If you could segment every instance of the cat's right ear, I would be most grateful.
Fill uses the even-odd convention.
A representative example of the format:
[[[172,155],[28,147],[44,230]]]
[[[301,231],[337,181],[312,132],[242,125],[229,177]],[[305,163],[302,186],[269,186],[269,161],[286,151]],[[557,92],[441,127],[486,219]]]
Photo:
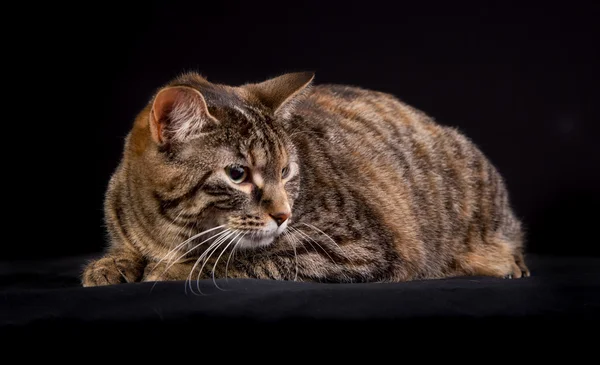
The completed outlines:
[[[205,99],[200,92],[192,88],[183,86],[165,87],[159,91],[154,98],[149,117],[149,123],[151,135],[154,142],[160,145],[173,142],[184,142],[199,136],[212,126],[218,124],[218,120],[213,117],[209,112]]]
[[[256,84],[251,84],[245,85],[245,88],[255,95],[259,100],[273,112],[275,116],[287,117],[290,113],[298,96],[310,86],[315,76],[315,72],[297,72],[285,74]]]

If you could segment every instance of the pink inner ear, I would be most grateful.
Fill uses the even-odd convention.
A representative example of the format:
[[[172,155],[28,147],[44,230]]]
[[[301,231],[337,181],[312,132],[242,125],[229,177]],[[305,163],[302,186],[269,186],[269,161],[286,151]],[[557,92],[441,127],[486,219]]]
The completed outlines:
[[[168,122],[168,116],[177,100],[183,91],[176,88],[168,88],[159,92],[154,101],[151,117],[151,133],[154,141],[160,144],[164,142],[163,137],[163,131],[165,126]]]
[[[199,135],[208,124],[218,124],[218,121],[210,115],[204,98],[200,92],[190,87],[182,86],[166,87],[157,94],[154,100],[149,118],[152,139],[159,144],[164,144],[167,139],[176,139],[182,142],[188,138]]]

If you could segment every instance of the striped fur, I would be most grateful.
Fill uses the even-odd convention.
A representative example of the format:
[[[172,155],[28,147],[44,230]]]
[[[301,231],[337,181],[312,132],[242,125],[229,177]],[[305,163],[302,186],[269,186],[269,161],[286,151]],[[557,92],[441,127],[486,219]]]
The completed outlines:
[[[208,276],[330,282],[391,282],[473,275],[517,278],[530,275],[523,257],[523,235],[521,225],[510,206],[507,190],[500,174],[474,143],[455,129],[437,124],[432,118],[388,94],[349,86],[312,84],[312,74],[288,74],[266,82],[235,87],[215,84],[192,72],[182,76],[163,87],[138,116],[126,140],[122,161],[111,179],[104,204],[110,241],[104,256],[86,266],[82,276],[83,285],[90,286],[125,282],[194,279]],[[248,167],[248,181],[237,185],[227,176],[226,167],[235,164]],[[288,209],[292,215],[279,227],[271,216]],[[160,105],[158,93],[173,90],[172,97]],[[172,101],[170,109],[162,105]]]

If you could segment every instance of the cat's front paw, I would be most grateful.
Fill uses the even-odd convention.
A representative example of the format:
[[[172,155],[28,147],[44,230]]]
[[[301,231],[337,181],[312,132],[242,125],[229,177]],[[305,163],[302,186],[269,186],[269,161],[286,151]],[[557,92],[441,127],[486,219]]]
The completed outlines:
[[[530,271],[525,263],[522,255],[515,255],[515,260],[512,264],[512,272],[507,275],[504,276],[505,279],[513,279],[529,277],[531,275]]]
[[[141,275],[143,268],[140,263],[131,259],[108,256],[89,263],[84,270],[82,278],[82,283],[84,287],[100,286],[105,285],[109,285],[132,282],[138,281]]]

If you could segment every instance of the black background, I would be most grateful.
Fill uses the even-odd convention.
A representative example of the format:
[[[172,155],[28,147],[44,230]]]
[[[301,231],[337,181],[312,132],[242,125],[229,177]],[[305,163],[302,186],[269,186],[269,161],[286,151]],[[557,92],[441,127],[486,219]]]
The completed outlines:
[[[105,187],[121,156],[123,140],[137,113],[159,86],[183,71],[196,70],[215,82],[235,84],[262,80],[288,71],[315,70],[315,83],[344,83],[389,92],[436,118],[440,123],[457,126],[479,145],[506,178],[517,214],[525,220],[529,252],[565,255],[598,255],[600,243],[595,233],[600,217],[600,163],[597,103],[599,99],[598,40],[599,5],[588,2],[526,2],[470,3],[418,1],[382,3],[364,1],[283,3],[262,4],[251,1],[108,3],[85,2],[80,5],[29,9],[19,26],[10,29],[5,46],[14,64],[5,68],[7,87],[16,102],[4,111],[19,115],[5,121],[5,160],[9,186],[5,198],[5,210],[12,218],[5,221],[5,237],[2,253],[21,257],[73,255],[101,250],[105,243],[102,206]]]

